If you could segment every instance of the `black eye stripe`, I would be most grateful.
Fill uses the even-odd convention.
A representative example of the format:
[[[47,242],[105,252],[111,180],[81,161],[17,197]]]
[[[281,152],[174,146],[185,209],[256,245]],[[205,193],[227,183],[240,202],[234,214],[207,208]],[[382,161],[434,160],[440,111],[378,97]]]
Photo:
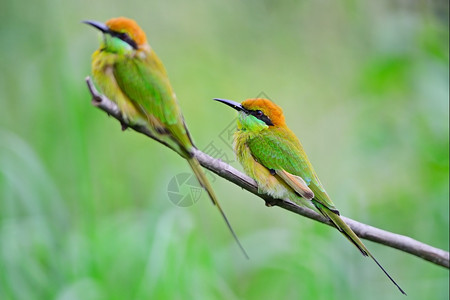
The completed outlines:
[[[111,35],[117,37],[127,43],[135,49],[137,49],[137,45],[135,41],[126,33],[122,32],[119,32],[111,31]]]
[[[260,110],[250,110],[249,113],[254,116],[258,119],[264,122],[265,122],[265,124],[269,126],[273,126],[274,125],[270,119]]]

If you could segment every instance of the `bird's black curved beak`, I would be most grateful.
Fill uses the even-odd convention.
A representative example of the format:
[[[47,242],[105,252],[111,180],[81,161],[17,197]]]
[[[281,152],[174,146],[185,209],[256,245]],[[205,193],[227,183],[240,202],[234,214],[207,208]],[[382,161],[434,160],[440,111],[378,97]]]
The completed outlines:
[[[81,22],[92,26],[104,33],[107,33],[111,30],[105,24],[100,22],[87,20],[85,20]]]
[[[241,104],[237,102],[231,100],[216,98],[212,99],[215,100],[225,104],[233,108],[238,111],[246,111],[245,108],[243,108]]]

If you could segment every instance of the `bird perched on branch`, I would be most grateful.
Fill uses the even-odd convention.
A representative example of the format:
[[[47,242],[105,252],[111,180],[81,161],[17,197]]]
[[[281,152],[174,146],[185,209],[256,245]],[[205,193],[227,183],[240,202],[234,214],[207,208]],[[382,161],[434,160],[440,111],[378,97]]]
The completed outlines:
[[[281,108],[269,100],[261,98],[255,98],[246,100],[240,103],[224,99],[214,99],[231,107],[239,112],[237,124],[237,130],[234,135],[234,151],[245,172],[257,182],[259,190],[279,199],[288,199],[296,203],[316,210],[329,220],[346,238],[356,246],[363,255],[371,257],[386,275],[402,293],[406,294],[381,265],[347,224],[341,219],[340,214],[328,195],[315,172],[300,142],[293,132],[288,128]]]
[[[102,37],[99,49],[95,51],[92,57],[92,69],[94,82],[106,96],[117,104],[126,123],[146,126],[158,140],[171,148],[187,160],[199,182],[206,190],[213,203],[217,206],[234,238],[246,257],[247,256],[218,201],[216,196],[199,163],[194,154],[195,147],[186,126],[174,92],[169,81],[165,68],[161,61],[148,43],[144,32],[135,21],[124,17],[110,19],[105,23],[94,21],[82,21],[101,31]],[[123,128],[127,126],[122,124]]]

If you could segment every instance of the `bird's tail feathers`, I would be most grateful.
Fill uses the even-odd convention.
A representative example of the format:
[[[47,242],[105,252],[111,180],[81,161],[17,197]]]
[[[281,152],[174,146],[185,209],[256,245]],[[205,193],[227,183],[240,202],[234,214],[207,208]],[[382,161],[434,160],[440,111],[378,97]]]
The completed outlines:
[[[341,218],[341,217],[331,210],[324,205],[313,199],[312,201],[315,206],[319,211],[320,213],[330,220],[333,224],[344,236],[356,246],[364,256],[368,256],[373,259],[378,266],[390,280],[400,291],[402,294],[407,295],[404,291],[388,273],[384,268],[370,252],[354,232]]]
[[[225,213],[220,205],[212,187],[209,182],[198,160],[194,156],[186,158],[190,165],[196,177],[200,184],[206,191],[213,203],[218,209],[224,220],[228,228],[236,242],[246,258],[249,258],[245,250],[240,242],[229,221]]]

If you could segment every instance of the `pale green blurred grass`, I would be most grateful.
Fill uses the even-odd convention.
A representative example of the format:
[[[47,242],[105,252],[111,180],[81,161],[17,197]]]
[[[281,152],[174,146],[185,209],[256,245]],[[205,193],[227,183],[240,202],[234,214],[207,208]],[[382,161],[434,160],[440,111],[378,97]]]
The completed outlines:
[[[164,61],[192,134],[200,150],[213,141],[231,157],[231,150],[217,137],[235,116],[233,112],[210,100],[216,96],[240,101],[264,92],[284,108],[288,124],[301,139],[325,186],[344,215],[449,250],[448,123],[448,3],[431,1],[325,1],[317,2],[227,1],[109,2],[1,1],[0,86],[0,299],[367,299],[404,299],[372,262],[361,257],[344,238],[330,228],[276,208],[265,208],[262,201],[218,177],[213,183],[236,230],[252,259],[243,259],[214,207],[205,196],[192,208],[177,208],[167,199],[167,184],[174,175],[190,171],[184,161],[169,150],[131,131],[122,133],[118,123],[90,105],[84,77],[90,73],[90,54],[98,47],[97,33],[79,22],[85,19],[105,20],[121,14],[136,19],[146,32],[151,44]],[[404,253],[368,242],[369,247],[409,294],[409,299],[449,299],[449,271]]]

